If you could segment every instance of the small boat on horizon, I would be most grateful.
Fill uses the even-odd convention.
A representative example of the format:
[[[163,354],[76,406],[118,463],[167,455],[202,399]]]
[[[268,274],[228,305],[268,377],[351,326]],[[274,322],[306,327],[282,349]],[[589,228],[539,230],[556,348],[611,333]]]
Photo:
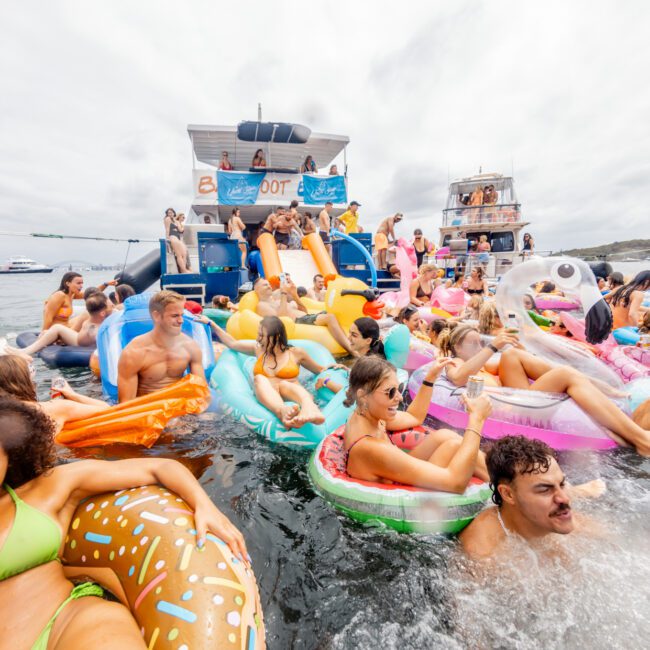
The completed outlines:
[[[24,256],[16,256],[10,258],[4,265],[0,266],[0,274],[14,274],[37,273],[51,273],[53,268],[36,262]]]

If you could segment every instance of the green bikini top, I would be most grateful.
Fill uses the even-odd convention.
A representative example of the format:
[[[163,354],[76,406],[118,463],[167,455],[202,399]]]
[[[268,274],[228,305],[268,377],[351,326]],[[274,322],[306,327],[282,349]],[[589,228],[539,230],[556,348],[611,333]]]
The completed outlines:
[[[37,509],[29,505],[19,498],[10,486],[4,484],[4,488],[9,494],[14,502],[16,511],[12,527],[0,551],[0,582],[33,568],[57,559],[62,540],[61,530],[54,520]]]

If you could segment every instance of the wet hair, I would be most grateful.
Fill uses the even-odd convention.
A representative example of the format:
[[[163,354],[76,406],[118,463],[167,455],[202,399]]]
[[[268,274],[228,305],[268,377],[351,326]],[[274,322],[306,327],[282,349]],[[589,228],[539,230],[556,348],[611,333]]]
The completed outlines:
[[[307,296],[307,292],[308,293],[306,288],[302,286],[298,286],[297,289],[297,293],[299,297],[302,297]]]
[[[457,357],[456,351],[457,347],[462,344],[464,340],[470,333],[479,331],[474,327],[464,324],[458,324],[454,329],[447,328],[440,333],[438,337],[438,346],[441,352],[445,356]]]
[[[28,362],[21,356],[8,354],[0,357],[0,397],[5,397],[9,396],[27,402],[37,402],[37,396],[36,389],[31,377]]]
[[[363,339],[370,338],[371,340],[369,354],[375,355],[385,359],[385,354],[384,345],[380,337],[380,329],[377,321],[369,317],[361,317],[353,321]]]
[[[502,324],[497,309],[497,304],[493,301],[487,301],[482,305],[479,312],[478,325],[478,331],[482,334],[492,335],[494,329],[499,328]]]
[[[4,481],[15,489],[51,470],[56,460],[54,441],[55,423],[37,406],[30,405],[12,397],[0,396],[0,429],[3,433],[0,437],[0,445],[7,456],[7,468]]]
[[[120,284],[116,286],[115,292],[116,296],[119,303],[123,303],[128,298],[136,294],[136,293],[132,286],[128,284]]]
[[[553,282],[549,281],[544,281],[539,290],[539,293],[551,293],[556,290],[556,286]]]
[[[162,314],[167,306],[174,303],[179,302],[185,303],[185,297],[175,291],[167,290],[161,290],[152,296],[149,302],[149,310],[150,314],[156,313],[160,313]]]
[[[370,355],[357,360],[351,370],[349,378],[349,384],[346,394],[346,398],[344,402],[344,406],[349,407],[355,403],[357,398],[357,391],[361,390],[368,394],[374,392],[382,382],[391,372],[395,372],[395,367],[387,361],[375,355]]]
[[[84,290],[83,295],[83,301],[87,300],[90,296],[100,293],[102,293],[98,287],[89,287]]]
[[[282,353],[291,347],[288,342],[287,333],[284,324],[280,318],[276,316],[266,316],[260,322],[260,328],[263,328],[266,333],[267,339],[267,343],[263,351],[263,356],[272,357],[275,363],[274,368],[277,368],[277,360],[275,352],[277,347]]]
[[[646,311],[642,320],[641,326],[639,327],[638,332],[640,334],[646,334],[650,333],[650,311]]]
[[[79,272],[70,271],[65,273],[62,277],[58,290],[66,294],[69,294],[69,287],[66,285],[73,280],[78,277],[83,277]]]
[[[419,309],[410,304],[400,310],[396,317],[393,319],[397,322],[402,324],[406,321],[410,319],[412,315],[417,313]]]
[[[99,314],[103,310],[105,310],[108,306],[108,298],[102,293],[95,293],[85,300],[85,305],[86,309],[89,315],[94,315]]]
[[[546,444],[540,440],[527,438],[523,436],[505,436],[492,443],[486,453],[486,460],[492,494],[492,500],[497,506],[501,506],[503,502],[502,498],[498,490],[498,486],[503,483],[511,483],[518,474],[544,473],[548,471],[552,460],[557,458],[556,453]]]
[[[650,289],[650,270],[646,270],[638,273],[631,282],[625,284],[614,291],[608,299],[611,305],[616,306],[628,307],[630,302],[633,291],[645,291]]]

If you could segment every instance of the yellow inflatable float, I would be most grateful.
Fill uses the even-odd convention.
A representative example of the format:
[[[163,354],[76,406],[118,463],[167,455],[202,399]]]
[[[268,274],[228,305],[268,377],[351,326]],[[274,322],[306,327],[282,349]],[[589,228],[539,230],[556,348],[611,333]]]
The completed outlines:
[[[208,533],[206,544],[198,549],[192,511],[183,500],[160,486],[152,485],[95,496],[82,503],[76,510],[64,544],[63,563],[75,567],[90,567],[112,570],[121,584],[130,609],[140,628],[149,650],[187,650],[209,648],[241,650],[257,650],[265,647],[265,633],[257,585],[250,565],[233,556],[229,547],[214,535]]]
[[[335,315],[343,330],[347,333],[351,324],[359,317],[370,316],[376,319],[380,318],[382,305],[374,299],[374,295],[367,285],[359,279],[340,276],[328,283],[324,303],[312,301],[308,308],[315,309],[309,313],[327,312]],[[235,339],[256,339],[261,318],[256,312],[258,298],[256,292],[252,291],[244,295],[239,302],[239,310],[229,318],[226,329]],[[334,354],[344,354],[345,350],[338,345],[326,327],[317,325],[297,324],[289,318],[282,317],[289,339],[304,339],[318,342]],[[316,309],[322,304],[324,309]]]

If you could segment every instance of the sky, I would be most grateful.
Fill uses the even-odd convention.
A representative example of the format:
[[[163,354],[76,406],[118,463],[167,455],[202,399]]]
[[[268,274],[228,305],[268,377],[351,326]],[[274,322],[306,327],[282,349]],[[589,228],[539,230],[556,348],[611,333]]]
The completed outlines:
[[[490,171],[513,174],[523,214],[540,250],[595,245],[650,235],[647,197],[650,186],[650,2],[455,0],[397,3],[380,0],[315,3],[297,2],[138,1],[50,2],[26,0],[0,4],[0,232],[49,232],[107,237],[156,239],[162,235],[162,214],[169,205],[187,213],[192,196],[191,153],[187,124],[233,124],[257,117],[257,103],[262,102],[264,119],[301,123],[315,131],[348,135],[349,197],[362,203],[360,223],[370,230],[384,217],[399,210],[406,216],[396,233],[408,237],[417,226],[436,242],[449,179]],[[18,252],[48,263],[71,259],[110,263],[124,260],[126,243],[47,240],[0,235],[0,262]],[[132,260],[156,245],[143,243],[127,251]]]

